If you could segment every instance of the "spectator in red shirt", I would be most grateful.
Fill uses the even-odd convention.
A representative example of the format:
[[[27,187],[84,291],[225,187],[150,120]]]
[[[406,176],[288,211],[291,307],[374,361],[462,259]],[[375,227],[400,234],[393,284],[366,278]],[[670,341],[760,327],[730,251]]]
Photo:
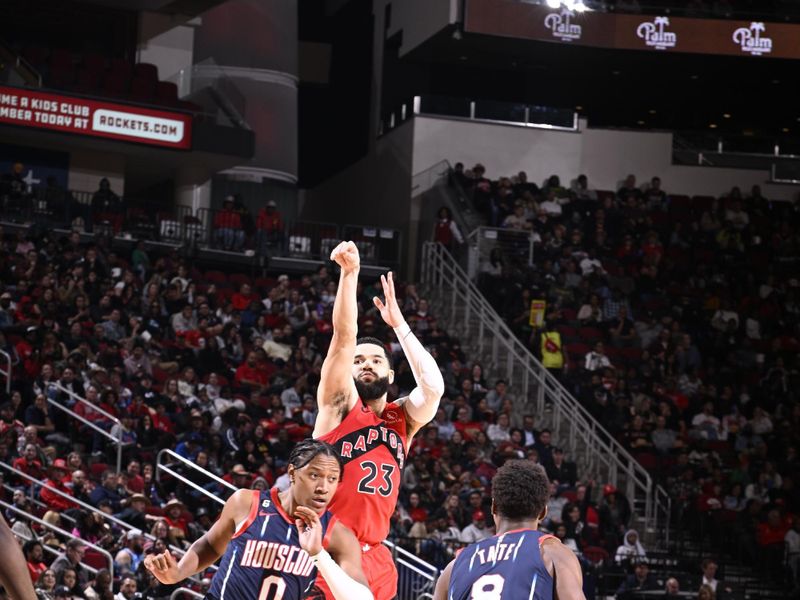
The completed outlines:
[[[267,255],[270,248],[279,246],[283,238],[283,222],[274,200],[269,200],[264,207],[259,212],[256,223],[257,231],[257,239],[259,255]]]
[[[260,302],[260,297],[256,294],[252,293],[252,289],[250,285],[244,282],[241,286],[239,291],[233,294],[231,298],[231,302],[235,310],[244,311],[249,308],[250,304],[253,302]]]
[[[26,331],[25,338],[21,340],[16,344],[15,348],[26,374],[28,378],[34,379],[38,376],[40,367],[39,360],[39,352],[37,348],[37,328],[34,326],[29,326]]]
[[[28,540],[23,546],[23,552],[25,556],[27,567],[33,583],[37,582],[40,575],[47,570],[47,566],[43,561],[43,548],[41,543],[36,540]]]
[[[454,421],[454,428],[461,433],[466,441],[474,441],[474,438],[477,433],[482,430],[481,424],[470,420],[469,407],[463,406],[458,409],[456,422]]]
[[[48,471],[48,477],[45,481],[45,486],[40,489],[40,499],[47,505],[49,509],[59,512],[78,507],[76,503],[71,501],[55,491],[55,490],[69,496],[73,496],[72,490],[65,485],[65,477],[68,472],[67,462],[63,459],[59,458],[54,460]]]
[[[234,200],[233,196],[227,196],[223,203],[223,209],[218,212],[215,217],[213,223],[216,233],[216,242],[221,245],[223,249],[233,251],[240,251],[244,244],[244,231],[242,225],[240,213],[234,210]]]
[[[173,527],[181,530],[184,534],[184,536],[188,535],[188,521],[184,515],[186,508],[184,504],[179,499],[170,499],[164,507],[165,517],[164,517],[170,527]]]
[[[789,528],[789,524],[782,518],[778,509],[773,509],[768,512],[766,521],[759,524],[757,530],[757,542],[762,548],[779,544],[781,551],[783,550],[784,538]]]
[[[0,439],[4,439],[8,441],[9,445],[15,444],[17,439],[22,438],[24,434],[25,425],[20,421],[14,418],[14,410],[13,405],[9,402],[4,402],[0,407]]]
[[[258,367],[256,353],[251,351],[247,356],[246,362],[239,366],[236,371],[234,380],[237,387],[248,387],[253,390],[262,391],[268,384],[268,378],[265,372]]]
[[[38,480],[44,479],[44,471],[41,462],[36,458],[38,454],[38,450],[36,444],[27,444],[21,457],[15,459],[12,466],[16,469]],[[27,484],[30,482],[26,481],[23,483]]]
[[[128,464],[126,470],[128,477],[128,487],[132,492],[141,494],[144,490],[144,479],[140,474],[141,466],[138,460],[131,460]]]

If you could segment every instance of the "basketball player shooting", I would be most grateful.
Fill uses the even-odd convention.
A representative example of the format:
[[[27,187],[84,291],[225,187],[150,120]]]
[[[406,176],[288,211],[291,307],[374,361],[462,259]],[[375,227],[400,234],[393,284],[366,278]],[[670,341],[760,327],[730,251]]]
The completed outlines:
[[[376,600],[391,600],[397,595],[397,572],[389,550],[382,543],[388,534],[390,519],[397,502],[403,465],[413,436],[435,416],[444,388],[443,379],[435,360],[424,348],[404,319],[396,299],[392,272],[381,277],[384,299],[374,298],[374,303],[385,323],[393,329],[413,372],[416,386],[409,396],[387,403],[387,391],[394,378],[391,360],[382,341],[374,338],[357,338],[357,311],[356,289],[360,266],[358,249],[352,241],[339,243],[330,256],[341,269],[338,288],[333,310],[333,336],[322,368],[317,397],[319,411],[313,435],[335,447],[344,463],[344,476],[329,508],[355,533],[362,547],[364,572]],[[326,581],[318,577],[317,586],[322,596],[331,599]]]
[[[573,552],[552,535],[538,531],[539,523],[546,517],[549,494],[549,482],[543,467],[526,460],[512,460],[505,463],[497,472],[492,481],[492,512],[497,532],[495,536],[467,546],[443,571],[436,586],[433,600],[585,600],[582,588],[582,575],[580,565]]]
[[[169,551],[145,557],[145,565],[162,584],[174,584],[205,569],[223,557],[206,595],[207,600],[259,600],[301,600],[307,598],[318,573],[324,574],[336,600],[374,600],[361,567],[361,549],[356,537],[326,508],[340,481],[342,465],[336,451],[326,443],[310,439],[299,443],[290,455],[287,469],[291,486],[284,491],[237,490],[227,501],[219,518],[207,533],[195,542],[178,562]]]

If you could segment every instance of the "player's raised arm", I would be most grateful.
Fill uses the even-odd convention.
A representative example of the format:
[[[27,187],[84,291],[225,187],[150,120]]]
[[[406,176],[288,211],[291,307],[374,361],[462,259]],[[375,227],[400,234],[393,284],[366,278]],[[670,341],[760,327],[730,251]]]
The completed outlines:
[[[326,434],[336,427],[357,401],[357,394],[352,374],[358,327],[358,312],[356,292],[358,275],[360,268],[360,257],[356,246],[351,240],[340,244],[331,252],[331,258],[340,268],[340,277],[333,309],[333,334],[329,348],[321,369],[321,376],[317,392],[318,413],[313,434],[315,438]]]
[[[436,415],[440,400],[444,392],[444,384],[442,375],[435,360],[416,337],[406,322],[396,299],[393,275],[390,271],[388,276],[380,276],[385,300],[375,297],[373,301],[385,323],[393,329],[409,363],[417,385],[408,397],[402,401],[408,425],[407,432],[409,440]]]
[[[448,600],[448,589],[455,560],[452,560],[445,568],[440,575],[437,581],[433,597],[433,600]]]
[[[145,567],[149,569],[162,584],[174,584],[206,569],[223,555],[235,532],[236,524],[245,520],[249,513],[254,495],[259,493],[252,490],[238,490],[227,500],[220,516],[210,530],[193,543],[184,556],[178,562],[172,555],[169,550],[157,555],[148,555],[145,559]]]
[[[555,585],[554,596],[555,600],[586,600],[582,588],[582,573],[580,565],[573,551],[559,541],[550,539],[542,542],[542,554],[545,565],[552,560],[554,585]]]
[[[353,533],[339,521],[334,522],[329,544],[330,554],[323,548],[320,522],[317,513],[303,506],[297,508],[296,516],[300,545],[309,555],[315,563],[319,572],[323,576],[336,600],[374,600],[363,571],[361,546]]]

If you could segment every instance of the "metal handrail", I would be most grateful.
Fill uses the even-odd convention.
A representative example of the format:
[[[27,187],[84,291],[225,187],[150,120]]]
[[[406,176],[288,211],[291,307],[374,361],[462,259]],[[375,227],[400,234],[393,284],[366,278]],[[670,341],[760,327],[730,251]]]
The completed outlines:
[[[157,454],[156,461],[156,471],[155,473],[156,481],[160,481],[160,476],[159,469],[164,471],[183,482],[208,496],[223,505],[225,501],[178,473],[173,470],[168,466],[161,463],[162,456],[171,456],[191,468],[200,472],[200,473],[233,491],[239,491],[237,487],[182,456],[170,449],[164,448]]]
[[[46,512],[50,509],[47,504],[36,498],[33,494],[35,486],[31,484],[27,498],[32,504]],[[60,518],[74,524],[76,523],[75,519],[65,513],[59,513]],[[17,489],[8,483],[4,483],[2,487],[13,495],[13,494]]]
[[[7,362],[8,366],[7,370],[0,368],[0,375],[4,375],[6,378],[6,385],[5,383],[6,394],[10,394],[11,387],[12,369],[12,359],[10,354],[4,350],[0,349],[0,357],[4,358]]]
[[[108,439],[117,446],[117,450],[116,471],[118,475],[121,471],[122,453],[123,442],[109,432],[93,423],[52,398],[47,394],[46,399],[49,404],[62,411],[84,424]],[[121,427],[121,422],[114,416],[85,399],[57,383],[49,383],[48,389],[54,388],[58,389],[84,403],[100,414],[108,415],[111,420]]]
[[[536,405],[521,407],[526,409],[535,408],[540,416],[550,410],[553,423],[554,437],[558,438],[562,427],[567,426],[568,447],[574,455],[583,450],[586,466],[591,473],[596,467],[607,471],[607,481],[618,487],[620,473],[625,475],[626,495],[635,500],[638,494],[644,495],[644,520],[647,527],[655,529],[658,523],[658,509],[663,507],[662,502],[656,502],[656,488],[650,475],[616,439],[608,433],[515,336],[508,326],[481,294],[449,253],[438,245],[428,242],[423,245],[422,282],[428,291],[441,297],[444,305],[449,304],[451,325],[455,325],[457,307],[466,313],[459,320],[469,334],[471,318],[477,318],[477,348],[479,354],[483,352],[486,340],[490,337],[492,362],[500,368],[502,350],[506,362],[504,379],[512,381],[515,369],[521,372],[522,396]],[[532,386],[536,397],[532,399],[527,394]]]
[[[35,522],[70,539],[79,541],[84,545],[91,548],[106,557],[109,562],[109,571],[113,580],[114,570],[114,560],[110,553],[106,550],[71,533],[34,516],[20,509],[15,506],[4,501],[0,500],[0,506],[19,514],[25,518]],[[87,564],[83,566],[89,567]]]
[[[37,479],[0,460],[0,467],[26,479],[32,483],[31,487],[37,485],[42,488],[46,488],[76,504],[81,508],[93,513],[98,514],[104,519],[113,523],[126,531],[140,531],[140,529],[116,517],[101,510],[96,507],[60,490],[49,485],[45,482]],[[169,545],[170,550],[179,555],[185,554],[185,550],[173,545]],[[145,531],[141,531],[144,538],[155,542],[156,537]],[[60,516],[68,519],[74,522],[74,520],[62,513]]]
[[[75,400],[75,402],[79,402],[86,405],[94,411],[99,413],[108,418],[108,419],[116,424],[121,425],[121,421],[116,416],[74,392],[64,387],[59,382],[52,382],[48,384],[48,389],[53,387],[64,393],[65,393]]]
[[[45,543],[41,543],[43,551],[55,556],[58,557],[61,553],[60,551]],[[15,536],[23,539],[26,541],[34,540],[38,541],[38,539],[33,532],[31,537],[18,530],[13,532]],[[84,565],[82,566],[92,573],[96,574],[98,570],[88,565]]]

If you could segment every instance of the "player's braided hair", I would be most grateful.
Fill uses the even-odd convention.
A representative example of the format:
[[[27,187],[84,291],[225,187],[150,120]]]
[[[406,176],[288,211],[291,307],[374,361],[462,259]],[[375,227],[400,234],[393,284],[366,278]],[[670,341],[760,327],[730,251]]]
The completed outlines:
[[[549,481],[544,468],[540,465],[527,460],[509,460],[497,472],[492,481],[492,494],[497,513],[502,517],[514,520],[537,518],[543,511],[549,498]]]
[[[320,455],[327,456],[334,458],[339,465],[341,474],[343,467],[343,463],[339,454],[334,447],[326,442],[309,438],[297,443],[289,456],[288,463],[292,465],[298,470],[308,465],[315,457]]]
[[[371,344],[379,346],[383,351],[385,357],[387,361],[389,368],[393,370],[393,364],[392,357],[389,352],[387,352],[386,348],[383,342],[377,338],[373,337],[366,336],[357,339],[357,345],[364,344]]]

